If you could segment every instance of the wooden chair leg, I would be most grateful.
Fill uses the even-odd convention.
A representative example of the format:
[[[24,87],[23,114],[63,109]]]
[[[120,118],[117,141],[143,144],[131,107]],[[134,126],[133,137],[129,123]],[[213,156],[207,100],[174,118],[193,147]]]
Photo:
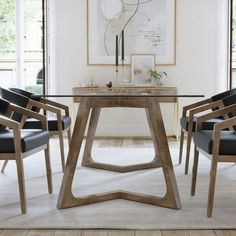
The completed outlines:
[[[9,160],[5,160],[1,170],[2,174],[3,173],[7,165],[8,161]]]
[[[60,146],[61,160],[62,170],[64,173],[65,164],[64,149],[64,144],[63,135],[62,131],[59,131],[59,142]]]
[[[212,159],[210,175],[210,179],[208,195],[208,199],[207,212],[207,216],[210,217],[212,216],[213,206],[214,199],[215,185],[216,180],[217,164],[218,164],[216,158],[215,159],[213,155]]]
[[[20,196],[20,200],[21,210],[22,214],[25,214],[27,212],[26,201],[25,187],[24,174],[23,162],[22,158],[20,154],[15,154],[17,155],[16,160],[17,172],[18,178],[19,192]]]
[[[187,141],[186,152],[186,156],[185,171],[185,175],[186,175],[188,174],[189,164],[190,153],[191,147],[192,134],[192,130],[189,130],[188,132]]]
[[[67,132],[68,140],[68,146],[70,146],[71,140],[71,133],[70,126]]]
[[[52,179],[52,174],[51,167],[50,156],[49,145],[46,146],[48,147],[44,150],[45,156],[46,172],[47,176],[48,192],[51,193],[53,192]]]
[[[194,162],[192,172],[192,178],[191,191],[191,195],[194,196],[195,194],[196,184],[197,174],[198,168],[199,152],[196,148],[196,144],[194,150]]]
[[[184,137],[184,132],[181,128],[180,146],[179,151],[179,164],[183,163],[182,162],[183,147]]]

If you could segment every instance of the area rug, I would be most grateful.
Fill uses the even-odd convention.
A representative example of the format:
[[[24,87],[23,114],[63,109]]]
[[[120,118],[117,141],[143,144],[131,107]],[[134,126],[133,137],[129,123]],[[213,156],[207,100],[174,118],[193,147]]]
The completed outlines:
[[[19,229],[24,228],[31,229],[35,228],[60,229],[80,229],[85,228],[98,229],[102,228],[111,229],[228,229],[236,228],[236,166],[231,164],[220,164],[218,170],[214,209],[212,218],[208,218],[206,214],[210,161],[200,155],[199,171],[197,183],[196,196],[190,197],[191,172],[189,175],[184,175],[184,164],[178,166],[178,142],[170,142],[171,153],[182,205],[182,209],[176,210],[140,203],[124,200],[115,200],[62,210],[57,209],[56,207],[62,176],[59,152],[56,142],[51,151],[54,191],[51,195],[47,193],[47,189],[43,153],[24,159],[28,212],[25,216],[20,213],[18,190],[15,164],[13,161],[7,166],[5,174],[0,174],[0,228]],[[113,190],[125,190],[156,195],[163,195],[165,191],[163,176],[161,169],[152,169],[121,174],[89,168],[81,167],[79,162],[78,164],[73,186],[73,191],[75,195],[81,195],[90,194]],[[105,162],[121,164],[137,163],[152,160],[154,153],[152,148],[100,148],[96,147],[93,150],[94,159]]]

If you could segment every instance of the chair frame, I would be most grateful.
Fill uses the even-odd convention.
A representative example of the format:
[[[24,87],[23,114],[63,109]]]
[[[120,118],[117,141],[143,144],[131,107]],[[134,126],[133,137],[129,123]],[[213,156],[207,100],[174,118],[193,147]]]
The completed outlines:
[[[192,173],[191,195],[193,196],[195,195],[197,175],[198,166],[199,152],[211,160],[211,164],[210,177],[208,193],[207,214],[208,218],[212,216],[214,199],[215,187],[217,168],[218,162],[236,162],[236,155],[220,155],[219,153],[220,141],[220,137],[221,131],[227,128],[230,129],[236,124],[236,117],[233,117],[218,123],[214,124],[213,135],[213,141],[212,154],[207,153],[199,147],[195,145],[194,152],[194,161]],[[197,131],[202,129],[202,122],[215,117],[227,115],[227,117],[229,113],[236,110],[236,105],[233,105],[226,107],[205,115],[198,117],[197,122]]]
[[[52,193],[53,189],[52,184],[52,174],[50,160],[49,148],[49,144],[40,146],[34,149],[27,152],[22,153],[21,142],[21,132],[22,124],[11,119],[5,116],[0,115],[0,124],[7,127],[11,128],[13,130],[14,138],[14,143],[15,153],[0,153],[0,160],[14,160],[16,161],[18,180],[20,199],[21,212],[24,214],[27,212],[25,188],[23,158],[27,157],[39,151],[44,150],[46,166],[46,170],[48,189],[48,193]],[[43,130],[47,130],[47,121],[46,116],[39,114],[24,108],[18,106],[10,103],[7,114],[9,117],[12,112],[16,112],[24,115],[24,117],[31,117],[37,119],[41,121]]]
[[[48,100],[44,98],[40,98],[40,99],[41,100],[37,101],[30,99],[29,103],[29,107],[35,107],[54,113],[57,117],[57,124],[58,130],[52,131],[49,130],[50,135],[58,135],[59,137],[60,150],[61,156],[61,161],[62,169],[64,172],[65,164],[64,144],[63,137],[63,133],[67,132],[68,140],[68,146],[70,146],[71,138],[71,132],[70,127],[67,128],[63,130],[62,127],[62,111],[60,110],[64,110],[65,115],[68,116],[69,116],[69,107],[65,105],[52,101]]]
[[[52,135],[59,135],[60,152],[61,156],[61,163],[62,169],[64,172],[65,164],[64,143],[63,138],[63,133],[67,131],[68,139],[68,145],[70,145],[71,137],[71,131],[69,126],[68,128],[63,130],[62,127],[62,111],[60,110],[64,110],[65,115],[69,117],[69,107],[59,103],[42,98],[38,101],[33,100],[29,98],[29,101],[26,108],[28,109],[32,109],[32,107],[36,107],[38,110],[42,109],[44,110],[55,114],[57,118],[57,122],[58,130],[56,131],[50,131],[49,129],[49,134]],[[6,160],[3,165],[1,171],[3,173],[5,169],[8,161]],[[23,128],[23,126],[26,120],[26,118],[22,118],[20,122]]]
[[[192,137],[194,132],[193,130],[194,116],[198,114],[199,113],[204,112],[211,109],[220,109],[224,107],[224,104],[222,99],[214,102],[211,98],[203,100],[202,101],[191,104],[187,106],[183,107],[183,110],[182,117],[187,117],[187,113],[189,116],[188,125],[188,129],[187,131],[181,128],[180,146],[179,153],[179,164],[183,163],[182,162],[183,149],[184,135],[187,134],[186,154],[185,171],[186,176],[188,174],[189,164],[190,153],[191,149],[191,145]]]

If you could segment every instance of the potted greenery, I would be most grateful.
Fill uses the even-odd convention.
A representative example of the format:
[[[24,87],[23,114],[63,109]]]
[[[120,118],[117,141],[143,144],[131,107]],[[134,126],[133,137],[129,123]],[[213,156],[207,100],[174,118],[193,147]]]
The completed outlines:
[[[163,84],[161,80],[163,78],[167,77],[167,73],[163,71],[158,71],[155,69],[151,69],[149,72],[150,79],[156,87],[157,86],[162,86]]]

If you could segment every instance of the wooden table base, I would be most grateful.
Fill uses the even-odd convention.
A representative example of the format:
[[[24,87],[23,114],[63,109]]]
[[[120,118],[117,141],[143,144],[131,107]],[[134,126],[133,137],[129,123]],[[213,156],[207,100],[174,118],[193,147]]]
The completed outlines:
[[[77,206],[120,198],[150,204],[176,209],[181,209],[181,204],[177,186],[165,131],[158,98],[152,97],[111,97],[107,98],[101,97],[81,97],[80,104],[76,120],[70,147],[61,187],[57,205],[59,209]],[[124,166],[117,166],[93,162],[91,155],[91,151],[95,132],[101,107],[128,107],[145,108],[153,140],[156,155],[153,162],[136,165]],[[90,111],[92,108],[92,111],[86,145],[84,152],[83,165],[92,165],[97,168],[106,169],[122,172],[137,170],[153,167],[159,167],[163,169],[166,185],[166,193],[163,197],[134,193],[121,190],[110,192],[79,197],[75,197],[72,192],[72,184],[80,151],[87,122],[88,122]]]

